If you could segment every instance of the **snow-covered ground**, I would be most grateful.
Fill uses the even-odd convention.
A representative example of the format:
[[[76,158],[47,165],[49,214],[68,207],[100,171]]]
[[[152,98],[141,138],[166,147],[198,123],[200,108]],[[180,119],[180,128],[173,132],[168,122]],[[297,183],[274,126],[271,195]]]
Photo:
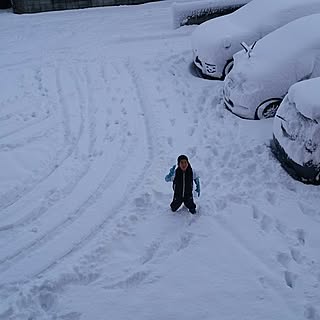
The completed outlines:
[[[194,26],[173,29],[170,0],[133,7],[102,8],[19,16],[0,12],[0,209],[0,320],[60,319],[64,320],[149,319],[292,320],[320,320],[320,206],[319,187],[304,185],[290,178],[271,154],[269,144],[272,134],[272,120],[254,122],[239,119],[224,108],[221,97],[222,83],[196,78],[188,71],[191,60],[190,36]],[[195,200],[200,207],[197,215],[192,216],[184,209],[173,215],[169,209],[172,193],[171,185],[164,182],[164,177],[180,153],[188,154],[193,167],[201,173],[201,197]]]

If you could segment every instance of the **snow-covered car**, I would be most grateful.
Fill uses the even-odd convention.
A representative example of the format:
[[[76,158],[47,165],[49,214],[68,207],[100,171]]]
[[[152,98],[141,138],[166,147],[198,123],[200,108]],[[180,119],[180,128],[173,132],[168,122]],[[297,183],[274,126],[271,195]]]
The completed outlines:
[[[194,63],[206,77],[223,80],[225,76],[232,68],[233,64],[233,55],[241,49],[241,42],[245,42],[251,44],[280,27],[292,21],[301,17],[316,13],[320,13],[320,0],[253,0],[236,11],[230,14],[207,21],[198,26],[191,36],[191,43],[193,51],[193,57]]]
[[[234,113],[241,117],[249,119],[259,119],[273,117],[276,111],[291,85],[299,81],[320,76],[320,32],[318,32],[320,25],[320,14],[316,14],[298,19],[280,28],[269,34],[257,42],[253,49],[245,45],[246,49],[235,54],[234,57],[234,67],[225,79],[223,93],[226,107]]]
[[[317,78],[297,83],[290,88],[288,93],[278,109],[274,120],[273,137],[271,145],[274,153],[288,173],[297,179],[307,183],[320,184],[320,89],[320,78]]]

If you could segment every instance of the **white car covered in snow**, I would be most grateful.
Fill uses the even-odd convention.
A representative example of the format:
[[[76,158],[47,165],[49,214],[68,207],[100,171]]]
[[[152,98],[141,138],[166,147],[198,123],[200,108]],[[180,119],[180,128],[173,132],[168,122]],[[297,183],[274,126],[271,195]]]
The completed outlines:
[[[224,100],[226,107],[239,116],[244,118],[253,119],[260,119],[274,116],[277,109],[291,85],[299,81],[320,76],[320,32],[318,31],[320,27],[320,14],[316,14],[298,19],[280,28],[258,41],[252,50],[249,46],[244,50],[239,52],[234,55],[234,67],[227,76],[224,82]]]
[[[215,79],[224,79],[225,75],[231,70],[233,63],[233,55],[241,49],[241,42],[245,42],[251,44],[280,27],[298,18],[316,13],[320,13],[320,0],[253,0],[236,11],[230,14],[207,21],[196,28],[191,37],[194,64],[200,69],[203,75]],[[276,46],[273,48],[276,53]]]
[[[313,79],[300,82],[292,86],[278,109],[274,122],[272,149],[274,153],[286,170],[295,178],[308,183],[320,184],[320,78]]]

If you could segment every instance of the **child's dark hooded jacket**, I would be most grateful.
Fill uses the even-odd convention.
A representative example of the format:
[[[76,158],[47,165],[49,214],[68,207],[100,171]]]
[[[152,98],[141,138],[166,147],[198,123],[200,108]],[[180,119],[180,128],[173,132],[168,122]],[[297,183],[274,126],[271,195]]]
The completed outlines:
[[[200,186],[199,177],[192,168],[187,158],[184,154],[178,157],[177,162],[178,166],[173,166],[170,170],[169,174],[165,178],[166,182],[173,181],[174,198],[182,199],[193,198],[193,182],[194,180],[197,186],[196,192],[198,192],[198,197],[200,193]],[[179,167],[179,162],[183,159],[188,161],[188,166],[185,172]]]
[[[179,166],[175,171],[175,175],[173,181],[174,196],[180,198],[187,198],[192,197],[193,185],[193,171],[189,163],[187,170],[184,173]]]

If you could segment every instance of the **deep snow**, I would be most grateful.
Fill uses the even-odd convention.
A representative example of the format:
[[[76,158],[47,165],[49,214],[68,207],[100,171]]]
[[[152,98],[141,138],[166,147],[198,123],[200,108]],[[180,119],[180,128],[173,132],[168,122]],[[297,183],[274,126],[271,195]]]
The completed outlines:
[[[133,7],[101,8],[20,16],[0,11],[0,53],[0,302],[0,319],[62,319],[66,320],[145,319],[210,319],[283,320],[320,319],[320,234],[320,200],[318,187],[304,185],[290,178],[270,153],[269,142],[272,136],[272,120],[254,122],[239,119],[224,108],[221,97],[222,83],[196,78],[189,71],[192,55],[189,41],[194,26],[173,29],[171,1],[165,1]],[[200,172],[202,196],[195,199],[200,208],[199,213],[193,217],[184,209],[173,215],[168,208],[172,195],[172,187],[163,180],[165,175],[180,153],[186,153],[195,169]]]

